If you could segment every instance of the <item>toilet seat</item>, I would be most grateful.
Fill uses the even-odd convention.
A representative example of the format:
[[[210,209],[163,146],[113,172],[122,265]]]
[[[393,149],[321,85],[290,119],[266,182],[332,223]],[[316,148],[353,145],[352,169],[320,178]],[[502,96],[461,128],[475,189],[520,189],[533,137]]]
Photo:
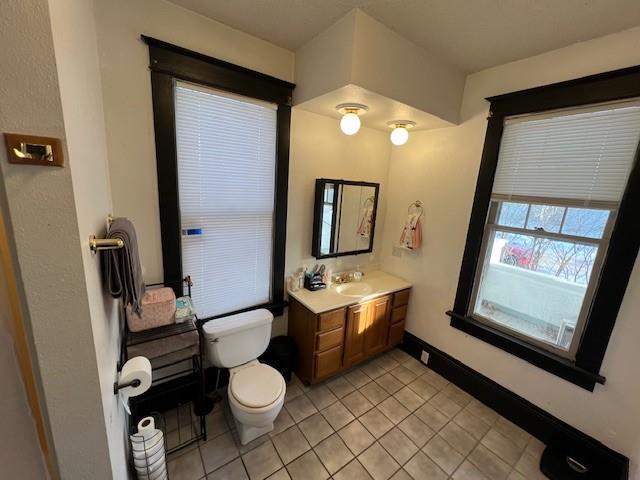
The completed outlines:
[[[278,371],[268,365],[257,363],[240,369],[231,376],[229,387],[229,392],[238,403],[248,409],[261,409],[269,406],[277,402],[282,395],[283,391],[286,387],[284,379]]]

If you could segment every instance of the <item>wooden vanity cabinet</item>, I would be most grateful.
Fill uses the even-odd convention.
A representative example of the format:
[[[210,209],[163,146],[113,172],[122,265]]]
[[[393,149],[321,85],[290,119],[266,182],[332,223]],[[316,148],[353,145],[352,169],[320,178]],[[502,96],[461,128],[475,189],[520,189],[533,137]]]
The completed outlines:
[[[383,296],[361,303],[317,314],[312,312],[294,298],[290,298],[288,323],[289,334],[295,341],[298,351],[296,374],[303,382],[312,384],[317,383],[371,357],[397,345],[402,339],[409,295],[409,289]]]

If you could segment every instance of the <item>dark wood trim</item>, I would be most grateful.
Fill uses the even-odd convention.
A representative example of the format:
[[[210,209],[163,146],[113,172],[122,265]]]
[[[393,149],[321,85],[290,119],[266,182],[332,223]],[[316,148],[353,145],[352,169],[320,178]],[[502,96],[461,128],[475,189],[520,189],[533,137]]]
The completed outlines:
[[[410,333],[405,332],[401,348],[415,358],[420,359],[422,350],[429,352],[428,367],[435,371],[547,445],[558,449],[592,467],[591,475],[584,478],[607,478],[619,480],[628,479],[629,458],[611,449],[600,442],[552,415],[454,358]]]
[[[376,221],[378,206],[380,184],[373,182],[321,178],[316,179],[313,230],[311,251],[313,256],[317,259],[333,258],[337,257],[370,253],[373,251]],[[334,205],[336,200],[338,185],[343,185],[366,186],[374,188],[374,208],[372,214],[372,221],[369,248],[345,252],[339,252],[321,255],[321,230],[323,207],[323,197],[324,185],[328,183],[332,183],[336,185],[336,191],[334,195]],[[332,229],[334,232],[336,228],[336,222],[335,205],[334,207],[334,217],[332,221]],[[334,235],[332,231],[332,248]]]
[[[493,116],[488,119],[488,124],[481,161],[466,241],[466,246],[463,256],[454,306],[453,310],[459,314],[466,314],[472,293],[478,261],[481,252],[483,235],[489,208],[494,177],[496,172],[499,149],[503,130],[504,116]]]
[[[477,321],[471,317],[459,315],[449,310],[446,314],[451,317],[451,325],[469,334],[518,357],[532,364],[586,389],[592,392],[596,383],[604,384],[606,379],[601,376],[578,367],[572,362],[534,345]]]
[[[478,263],[498,158],[505,117],[589,104],[640,97],[640,66],[628,68],[488,98],[491,108],[479,172],[454,306],[450,313],[451,325],[522,358],[535,365],[589,390],[593,390],[595,383],[604,383],[599,371],[640,246],[640,226],[634,216],[640,201],[640,161],[637,155],[620,207],[585,329],[573,363],[549,353],[541,354],[541,349],[479,323],[469,317],[470,302]]]
[[[177,297],[183,295],[181,244],[181,228],[178,187],[177,154],[175,131],[174,79],[168,74],[156,72],[151,72],[152,93],[156,155],[158,194],[163,262],[164,284],[172,286]]]
[[[149,48],[153,104],[157,170],[163,259],[164,283],[172,286],[177,295],[182,295],[181,229],[178,186],[177,155],[175,132],[175,106],[174,89],[177,78],[277,104],[276,164],[274,175],[275,181],[272,278],[271,291],[271,302],[250,308],[268,308],[275,315],[281,315],[286,304],[284,298],[285,257],[290,141],[291,101],[294,85],[284,81],[149,37],[141,36]],[[229,313],[239,313],[248,309]]]
[[[490,97],[486,99],[491,102],[491,111],[495,114],[506,116],[579,106],[589,104],[613,101],[640,96],[640,65],[626,68],[597,74],[547,85]]]
[[[150,69],[154,72],[166,73],[178,79],[212,87],[242,95],[282,105],[292,106],[292,93],[295,85],[286,81],[199,53],[146,36],[142,35],[142,40],[148,44],[150,53]]]

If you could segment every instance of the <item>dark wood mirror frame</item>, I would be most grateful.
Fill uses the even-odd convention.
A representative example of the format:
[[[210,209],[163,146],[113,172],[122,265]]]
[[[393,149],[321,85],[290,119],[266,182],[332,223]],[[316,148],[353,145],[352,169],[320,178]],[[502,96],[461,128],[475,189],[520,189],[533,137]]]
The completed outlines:
[[[354,181],[338,179],[329,179],[321,178],[316,180],[313,229],[312,244],[312,254],[316,259],[330,258],[342,256],[372,253],[373,249],[376,221],[380,183],[361,181]],[[323,206],[323,197],[326,184],[346,185],[368,187],[374,188],[374,201],[371,225],[371,233],[369,239],[369,247],[366,249],[355,250],[342,252],[333,252],[326,254],[321,254],[321,233]],[[335,216],[332,228],[335,232]]]

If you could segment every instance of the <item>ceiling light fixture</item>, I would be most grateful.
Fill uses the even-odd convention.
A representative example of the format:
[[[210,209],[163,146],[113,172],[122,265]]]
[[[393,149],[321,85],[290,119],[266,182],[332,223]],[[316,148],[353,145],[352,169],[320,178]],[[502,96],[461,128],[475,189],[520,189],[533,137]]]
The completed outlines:
[[[343,133],[347,135],[353,135],[359,131],[361,123],[359,115],[369,110],[368,106],[362,104],[352,103],[344,103],[336,106],[336,110],[343,115],[340,123],[340,127]]]
[[[388,122],[388,125],[393,129],[390,135],[390,139],[393,144],[397,146],[403,145],[408,141],[409,135],[408,130],[416,125],[416,123],[412,121],[406,120],[395,120],[397,121]]]

